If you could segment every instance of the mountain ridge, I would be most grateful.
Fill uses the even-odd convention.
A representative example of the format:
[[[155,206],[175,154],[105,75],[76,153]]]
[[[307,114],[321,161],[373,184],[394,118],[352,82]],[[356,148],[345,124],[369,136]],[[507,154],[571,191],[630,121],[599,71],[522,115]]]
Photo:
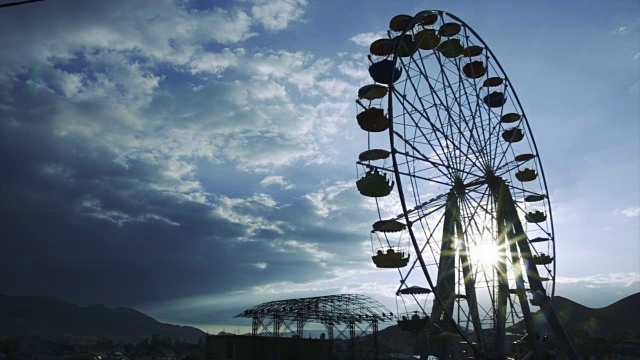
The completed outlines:
[[[196,342],[206,334],[197,328],[163,323],[137,310],[126,307],[110,308],[101,304],[94,304],[83,306],[67,302],[58,298],[45,296],[12,296],[0,294],[0,337],[10,337],[35,335],[45,338],[88,339],[111,338],[117,341],[130,342],[138,342],[141,337],[153,335],[179,337],[185,341]],[[621,334],[640,335],[639,316],[640,293],[635,293],[602,308],[591,308],[561,296],[555,296],[552,303],[565,329],[574,334],[587,334],[591,336],[607,336]],[[381,338],[403,338],[407,335],[398,329],[396,324],[380,330]],[[540,310],[533,313],[534,320],[540,327],[544,321]],[[523,331],[524,323],[512,325],[511,330]]]
[[[38,336],[46,338],[90,339],[111,338],[117,341],[130,342],[138,342],[142,337],[155,335],[178,337],[188,342],[197,342],[201,336],[206,335],[203,331],[193,327],[162,323],[147,315],[134,309],[124,307],[110,308],[100,304],[93,304],[85,306],[70,303],[55,297],[41,296],[27,296],[23,295],[13,296],[0,294],[0,336],[10,337],[23,336]]]
[[[640,335],[640,326],[637,324],[640,319],[640,308],[636,305],[640,303],[640,292],[628,296],[604,307],[598,308],[591,308],[561,296],[555,296],[552,301],[552,305],[560,321],[567,332],[575,334],[588,335],[594,337],[604,337],[623,334]],[[540,329],[544,322],[541,310],[538,310],[533,313],[533,318],[537,328]],[[510,328],[514,330],[523,331],[524,327],[524,322],[519,322]]]

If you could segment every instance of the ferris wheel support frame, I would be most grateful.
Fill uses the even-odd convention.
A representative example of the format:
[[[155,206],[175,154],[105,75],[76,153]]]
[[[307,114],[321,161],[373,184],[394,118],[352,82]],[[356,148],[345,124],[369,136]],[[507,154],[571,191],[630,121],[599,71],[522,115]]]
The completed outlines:
[[[517,212],[516,206],[504,180],[499,179],[498,197],[503,193],[502,200],[504,208],[504,213],[507,224],[511,224],[513,232],[513,238],[520,251],[520,256],[524,261],[524,266],[527,273],[527,277],[533,297],[538,303],[547,322],[565,350],[571,360],[579,360],[578,355],[571,341],[560,322],[551,302],[551,297],[547,296],[538,272],[536,264],[533,258],[531,249],[527,240],[527,237]],[[528,310],[528,305],[525,301],[525,307],[521,307]],[[532,326],[531,330],[530,334],[534,334]],[[526,315],[525,310],[523,310],[523,315]],[[531,325],[534,326],[531,320]]]
[[[514,227],[518,229],[523,230],[519,218],[508,211],[514,203],[510,192],[505,183],[502,179],[498,178],[488,181],[489,189],[493,194],[495,203],[497,204],[496,219],[498,224],[499,234],[499,248],[501,252],[498,265],[499,271],[503,272],[500,277],[506,277],[506,257],[505,238],[507,238],[511,258],[515,276],[516,290],[525,322],[525,324],[531,345],[534,358],[540,359],[540,353],[538,347],[538,343],[527,297],[521,270],[520,257],[518,254],[518,241],[522,240],[526,243],[527,239],[523,231],[513,230]],[[506,297],[509,293],[508,285],[505,293],[501,280],[499,290],[499,306],[497,319],[500,321],[505,321],[506,301]],[[505,332],[504,323],[500,323],[495,342],[496,353],[500,356],[504,356],[504,338]],[[535,268],[535,277],[539,280],[539,274]],[[530,284],[532,279],[528,277]],[[529,250],[529,258],[531,255]]]
[[[475,279],[471,270],[471,265],[468,256],[468,248],[464,237],[464,233],[462,225],[459,203],[456,201],[454,210],[455,214],[455,219],[456,231],[460,248],[460,261],[462,266],[465,289],[466,299],[474,328],[474,330],[478,344],[484,344],[484,336],[481,330],[481,322],[478,309],[478,305],[475,290]]]

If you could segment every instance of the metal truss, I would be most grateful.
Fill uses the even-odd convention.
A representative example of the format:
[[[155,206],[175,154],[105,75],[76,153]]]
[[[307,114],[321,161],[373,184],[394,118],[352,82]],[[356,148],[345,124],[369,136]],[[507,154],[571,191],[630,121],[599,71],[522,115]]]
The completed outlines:
[[[363,295],[355,294],[342,294],[325,296],[274,301],[257,305],[238,314],[234,318],[252,318],[252,336],[283,337],[287,332],[302,338],[305,324],[309,322],[323,324],[327,331],[327,339],[348,340],[350,352],[355,355],[356,339],[361,336],[372,334],[374,354],[377,354],[378,342],[377,336],[379,323],[396,320],[394,314],[382,304],[373,299]]]

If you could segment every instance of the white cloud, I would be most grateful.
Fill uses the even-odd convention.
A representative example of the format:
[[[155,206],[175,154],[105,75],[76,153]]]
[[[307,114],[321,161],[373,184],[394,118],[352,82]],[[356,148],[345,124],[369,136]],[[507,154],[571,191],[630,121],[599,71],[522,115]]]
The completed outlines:
[[[620,273],[600,274],[581,277],[557,277],[556,280],[557,283],[584,283],[592,285],[605,284],[617,284],[625,286],[631,286],[632,284],[640,282],[640,273],[636,272],[629,272],[627,273]]]
[[[368,64],[364,61],[355,62],[351,61],[346,61],[341,63],[338,67],[339,72],[350,77],[358,82],[358,84],[363,84],[368,82],[372,82],[371,78],[367,70]]]
[[[621,35],[626,34],[630,32],[637,27],[640,22],[640,18],[637,18],[636,20],[630,23],[622,25],[613,30],[611,33]]]
[[[640,207],[632,207],[624,209],[620,212],[624,215],[628,217],[635,217],[640,216]]]
[[[612,32],[615,33],[622,34],[627,32],[630,29],[626,26],[622,26],[617,28]]]
[[[213,213],[217,216],[228,221],[242,226],[243,230],[243,235],[234,239],[240,241],[254,241],[254,239],[259,233],[266,232],[282,235],[293,228],[287,221],[281,220],[276,209],[277,204],[268,194],[256,194],[247,198],[234,198],[226,196],[220,196],[213,206]]]
[[[238,66],[238,56],[228,48],[225,48],[221,53],[213,53],[209,52],[196,55],[193,58],[190,62],[190,70],[192,74],[209,73],[218,74],[232,67]]]
[[[302,252],[307,256],[313,261],[318,263],[323,266],[326,266],[328,261],[335,258],[335,254],[322,250],[319,243],[304,242],[295,240],[286,240],[282,241],[278,240],[272,244],[278,251],[285,252]]]
[[[272,31],[280,31],[286,29],[289,25],[290,22],[297,21],[304,15],[307,5],[307,0],[252,0],[254,4],[251,9],[251,13],[254,19],[258,21],[266,29]]]
[[[188,35],[188,25],[195,25],[196,33],[200,40],[209,38],[223,44],[238,43],[256,35],[255,33],[250,32],[251,20],[249,16],[245,13],[237,10],[233,11],[227,11],[220,9],[216,9],[212,11],[203,13],[194,18],[194,22],[185,26]]]
[[[344,269],[334,270],[330,272],[330,278],[298,283],[286,281],[271,283],[253,287],[249,291],[259,296],[270,295],[276,295],[283,292],[297,294],[306,294],[303,296],[312,296],[313,293],[333,294],[338,293],[355,293],[369,295],[377,297],[395,298],[395,292],[397,289],[397,274],[381,274],[380,269],[364,269],[361,267],[358,269]],[[381,282],[374,282],[370,280],[375,277]],[[344,284],[349,284],[348,288]]]
[[[266,269],[268,266],[268,264],[264,262],[257,262],[259,263],[251,264],[256,268],[262,270]]]
[[[266,177],[260,181],[260,185],[267,187],[268,186],[276,185],[282,187],[282,188],[287,190],[295,188],[295,185],[290,183],[286,180],[285,180],[283,176],[268,176]]]
[[[353,183],[344,181],[327,187],[315,192],[307,194],[305,197],[313,204],[316,214],[325,218],[330,216],[334,212],[342,208],[346,204],[342,204],[332,201],[343,192],[353,188],[354,187]]]
[[[633,60],[635,61],[639,59],[640,59],[640,52],[638,52],[633,56]]]
[[[382,32],[369,32],[365,33],[361,33],[354,36],[349,39],[358,45],[361,46],[369,47],[373,41],[374,41],[381,38],[387,38],[387,37],[386,33]]]

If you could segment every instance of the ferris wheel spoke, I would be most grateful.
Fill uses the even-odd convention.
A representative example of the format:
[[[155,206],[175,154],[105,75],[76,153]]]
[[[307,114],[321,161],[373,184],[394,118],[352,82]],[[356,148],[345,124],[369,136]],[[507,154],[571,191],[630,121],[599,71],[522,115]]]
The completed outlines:
[[[445,97],[446,95],[446,91],[447,87],[451,89],[453,85],[446,74],[446,69],[440,56],[438,54],[436,57],[441,69],[443,69],[442,74],[444,80],[446,85],[448,85],[444,87]],[[461,114],[465,113],[462,110],[463,106],[458,99],[459,97],[454,96],[453,101],[457,103],[459,109]],[[483,148],[477,143],[475,138],[471,132],[470,134],[471,140],[473,140],[479,151]],[[451,61],[455,66],[458,71],[459,69],[459,65],[456,61]],[[459,72],[451,72],[454,74],[460,76]],[[482,158],[484,157],[482,153],[478,154]],[[468,143],[469,149],[473,148]]]
[[[508,142],[507,141],[506,148],[504,147],[504,143],[500,142],[498,143],[502,146],[500,146],[501,153],[502,153],[500,157],[498,158],[498,147],[495,148],[494,155],[494,159],[498,159],[498,160],[493,162],[492,167],[497,168],[501,166],[503,161],[506,159],[506,156],[509,152],[509,150],[512,150],[512,144],[514,143]],[[504,96],[506,97],[508,93],[508,91],[509,87],[505,86]],[[500,128],[504,131],[505,129],[501,124]],[[522,121],[521,119],[520,122]]]
[[[517,161],[513,160],[505,163],[501,166],[496,168],[495,171],[496,176],[502,177],[503,175],[507,174],[516,169],[519,168],[519,164]]]
[[[407,157],[410,157],[415,159],[424,161],[432,165],[439,170],[442,167],[457,173],[467,173],[465,174],[476,176],[476,174],[466,171],[456,167],[431,160],[409,141],[405,139],[401,134],[394,130],[394,132],[398,138],[399,138],[416,153],[420,155],[419,157],[406,153],[402,152],[396,150],[396,152]],[[450,171],[448,174],[450,180],[454,180]]]
[[[418,121],[414,120],[413,113],[421,114],[421,118],[425,118],[430,124],[432,129],[434,130],[433,135],[437,141],[438,145],[443,151],[444,156],[447,158],[447,162],[453,163],[453,159],[451,159],[447,150],[449,146],[444,147],[438,136],[436,130],[440,130],[445,139],[446,143],[450,142],[446,134],[442,131],[440,127],[435,127],[432,122],[426,109],[431,107],[430,106],[426,106],[422,98],[418,97],[417,99],[422,109],[418,109],[411,101],[406,101],[408,100],[405,94],[403,92],[402,95],[403,99],[402,104],[409,103],[413,108],[414,112],[405,112],[405,114],[408,114],[412,121],[418,126]],[[410,84],[415,94],[419,94],[416,84],[414,84],[412,77],[408,77],[407,82],[405,82],[405,87],[408,82]],[[430,146],[436,154],[438,153],[433,147],[432,143],[432,139],[429,139],[423,131],[419,129],[421,133]],[[394,96],[398,93],[394,91]],[[404,61],[400,58],[401,62]],[[433,104],[436,104],[434,100]]]
[[[551,236],[551,234],[546,231],[546,229],[541,226],[541,223],[533,223],[533,225],[543,232],[548,236]],[[521,211],[522,213],[526,213],[526,210],[521,207],[519,203],[514,202],[515,207]]]
[[[426,240],[421,248],[416,249],[416,254],[420,254],[422,256],[428,245],[431,250],[430,242],[433,238],[435,233],[435,229],[437,229],[441,224],[444,218],[444,212],[437,221],[434,227],[434,231],[429,231],[428,237],[426,236]],[[405,283],[411,273],[416,266],[417,262],[418,262],[418,258],[416,258],[405,276],[401,279],[401,283]],[[424,228],[423,222],[420,220],[420,224],[422,227],[423,232],[426,235],[427,231]],[[432,256],[436,261],[435,265],[438,266],[436,255],[432,252]]]
[[[447,124],[450,129],[452,121],[449,121],[445,124],[437,108],[442,107],[442,99],[438,98],[436,101],[434,94],[438,94],[433,91],[433,87],[430,80],[433,77],[429,77],[425,69],[422,68],[418,63],[414,61],[415,67],[418,71],[420,77],[425,79],[431,90],[432,104],[436,105],[436,116],[441,126],[437,129],[447,129]],[[452,135],[450,130],[448,136],[446,140],[447,143],[453,143],[450,139]],[[421,59],[421,64],[424,68],[424,61],[425,60]],[[459,158],[456,165],[459,166],[461,165]],[[420,102],[425,101],[421,97]],[[438,83],[441,83],[436,79],[434,80]],[[421,105],[424,109],[424,104],[421,103]],[[445,132],[445,136],[447,135]],[[444,108],[447,109],[447,107]]]
[[[475,108],[471,103],[469,94],[467,92],[467,87],[464,87],[465,95],[471,115],[472,125],[469,130],[472,134],[474,129],[478,131],[476,133],[479,140],[482,134],[482,140],[486,147],[485,157],[485,164],[490,164],[489,157],[491,153],[492,143],[491,141],[492,137],[490,133],[487,138],[486,130],[484,124],[483,111],[483,107],[479,100],[480,96],[475,80],[473,82],[469,81],[472,85],[470,88],[472,88],[474,92],[474,100]],[[490,128],[491,121],[490,111],[487,120],[487,124]]]
[[[411,142],[412,141],[417,144],[428,145],[431,143],[427,142],[419,141],[417,140],[423,137],[419,135],[417,135],[411,138],[406,138],[404,139]],[[459,136],[463,135],[466,131],[460,132],[455,131],[450,134],[452,136]],[[413,125],[406,125],[402,123],[394,123],[402,126],[403,125],[406,127],[413,128],[417,126]],[[429,136],[433,134],[435,132],[424,131],[425,136]],[[496,140],[492,140],[486,143],[490,145],[498,141]]]
[[[426,201],[419,204],[412,208],[407,210],[407,214],[410,215],[416,212],[422,211],[425,207],[430,206],[438,206],[438,209],[440,209],[442,204],[438,205],[436,204],[445,198],[447,194],[441,194],[439,195],[434,197]],[[401,213],[392,219],[398,220],[404,217],[405,213]],[[431,210],[429,210],[429,214],[432,214]],[[424,217],[426,216],[421,216]],[[416,222],[415,220],[414,223]]]
[[[447,135],[443,133],[442,132],[426,115],[425,118],[436,132],[440,132],[444,137],[445,139],[450,141],[450,139],[448,139]],[[464,157],[466,157],[478,170],[483,171],[483,169],[479,166],[473,161],[472,161],[466,153],[462,153]],[[399,99],[399,98],[403,96],[403,94],[398,94],[394,92],[394,96]],[[455,144],[451,143],[456,149],[458,151],[462,152],[462,150],[458,148]],[[413,108],[417,110],[417,109],[414,104],[409,103]],[[445,151],[445,155],[447,154]],[[439,142],[439,137],[438,140]]]
[[[396,149],[394,153],[399,154],[411,159],[416,160],[420,160],[426,162],[431,165],[433,165],[433,169],[437,170],[439,172],[449,180],[451,180],[453,176],[451,171],[459,171],[459,169],[454,168],[450,166],[428,159],[426,155],[422,154],[418,148],[414,146],[411,142],[406,140],[402,135],[394,131],[398,137],[399,138],[416,153],[417,153],[421,156],[418,157],[405,152],[400,151]],[[444,168],[447,170],[451,170],[449,172],[445,172],[441,169]],[[407,164],[409,161],[407,159]]]
[[[491,149],[491,144],[489,140],[492,139],[491,132],[487,138],[486,130],[483,125],[484,119],[482,115],[484,108],[487,108],[487,125],[490,126],[491,122],[491,111],[480,102],[481,95],[479,93],[477,84],[475,80],[468,79],[467,81],[473,86],[469,87],[473,89],[475,107],[469,103],[469,108],[472,113],[471,118],[473,122],[473,127],[478,129],[478,139],[482,134],[482,139],[487,148],[487,164],[489,164]],[[467,28],[465,26],[464,31],[467,48],[470,44]],[[485,51],[485,55],[484,57],[487,70],[489,67],[489,58]],[[468,102],[469,102],[469,95],[466,91],[467,87],[465,87],[465,96]],[[476,127],[476,121],[479,116],[480,127]],[[461,73],[459,77],[463,77]]]
[[[478,343],[483,344],[483,338],[482,327],[479,315],[476,292],[476,279],[475,279],[471,263],[469,259],[468,242],[467,232],[462,227],[460,204],[456,204],[457,209],[456,220],[455,224],[459,247],[459,255],[463,279],[467,305],[469,309],[469,315],[467,315],[467,320],[470,315],[474,330]],[[467,328],[468,330],[469,321],[467,321]],[[459,305],[457,309],[461,309]]]
[[[465,217],[468,217],[469,221],[465,223],[464,233],[468,232],[472,222],[477,226],[476,220],[480,214],[479,213],[480,210],[484,210],[485,213],[487,213],[486,209],[480,206],[473,206],[470,201],[469,197],[464,196],[466,197],[462,197],[462,203],[467,206],[468,211],[464,213],[470,213]],[[480,204],[487,197],[488,193],[488,187],[487,187],[478,201]],[[470,210],[473,209],[473,211]]]
[[[451,84],[446,76],[443,71],[438,75],[443,77],[442,85],[443,84],[442,90],[446,101],[443,101],[438,92],[434,88],[430,80],[434,78],[428,76],[427,71],[422,69],[425,68],[423,59],[421,59],[422,67],[418,66],[417,67],[429,86],[430,91],[433,99],[433,103],[437,103],[443,105],[447,114],[447,118],[451,120],[447,122],[450,129],[451,130],[452,125],[456,125],[458,133],[462,134],[463,132],[458,123],[454,118],[452,114],[453,109],[449,104],[447,93],[447,88],[451,88]],[[438,117],[442,128],[446,128],[443,123],[443,121],[438,112]],[[472,149],[469,139],[465,138],[466,142],[466,146],[470,149]],[[461,166],[462,158],[458,158],[459,166]],[[475,141],[472,135],[471,140]],[[457,149],[461,148],[460,143]],[[439,60],[439,56],[434,57]],[[451,143],[455,145],[455,142]]]

